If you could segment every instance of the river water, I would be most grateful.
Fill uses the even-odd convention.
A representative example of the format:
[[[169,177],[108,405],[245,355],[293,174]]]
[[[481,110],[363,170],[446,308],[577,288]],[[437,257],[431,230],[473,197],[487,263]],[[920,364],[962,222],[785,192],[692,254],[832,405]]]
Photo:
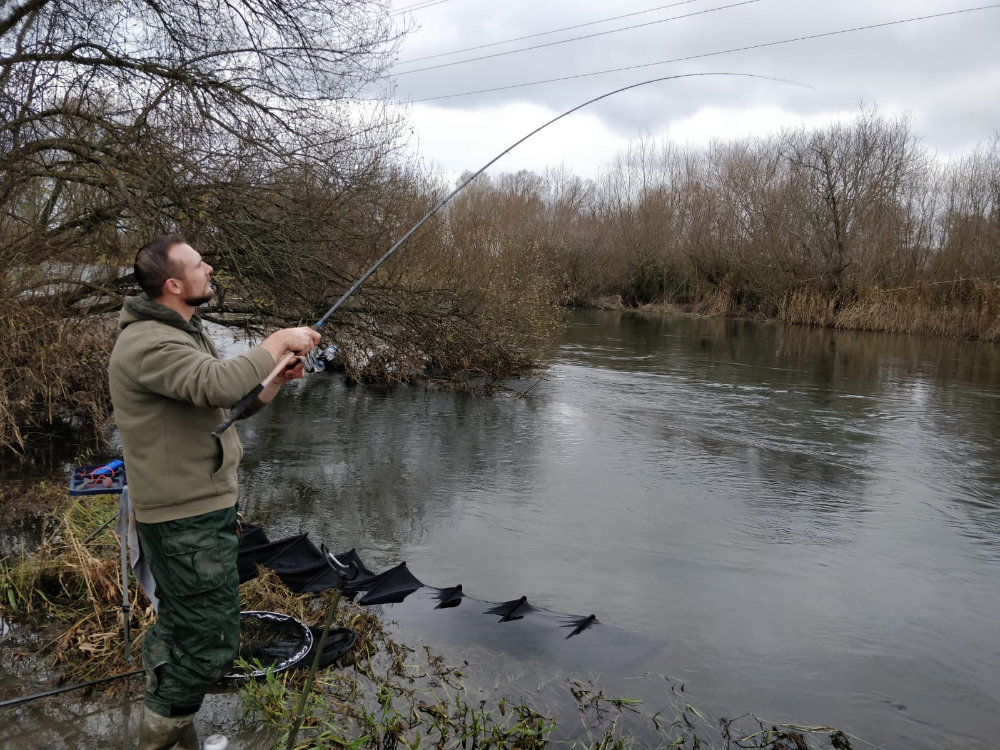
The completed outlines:
[[[519,384],[513,393],[489,398],[419,387],[351,388],[326,373],[313,376],[241,428],[248,449],[242,469],[245,514],[277,536],[304,532],[336,549],[356,547],[373,570],[404,560],[423,581],[442,586],[460,583],[478,598],[498,602],[526,595],[532,603],[564,613],[597,614],[600,621],[663,644],[641,665],[621,669],[682,679],[688,691],[719,717],[751,712],[775,721],[834,725],[859,738],[858,748],[996,748],[1000,720],[1000,348],[994,345],[736,322],[589,311],[573,313],[553,364],[542,379]],[[452,636],[428,628],[423,640],[447,650]]]
[[[640,697],[651,714],[663,702],[664,676],[685,686],[684,699],[716,718],[752,712],[771,721],[835,726],[849,733],[856,749],[997,748],[1000,721],[1000,346],[938,339],[865,334],[733,321],[684,319],[616,312],[577,311],[568,318],[564,340],[544,377],[515,384],[510,392],[486,398],[425,387],[348,387],[336,374],[320,373],[287,387],[271,407],[239,426],[247,451],[241,469],[244,514],[275,538],[303,532],[339,551],[355,546],[370,568],[380,571],[403,560],[422,581],[442,588],[460,583],[480,604],[520,598],[557,613],[596,614],[600,624],[566,642],[558,617],[499,624],[472,603],[442,615],[417,596],[383,609],[407,642],[424,642],[505,690],[531,694],[574,675],[598,675],[622,697]],[[11,739],[0,747],[132,747],[139,708],[52,698],[19,710]],[[224,702],[206,722],[232,725],[235,708]],[[4,693],[16,693],[20,676],[0,670]],[[550,704],[551,715],[576,717]]]

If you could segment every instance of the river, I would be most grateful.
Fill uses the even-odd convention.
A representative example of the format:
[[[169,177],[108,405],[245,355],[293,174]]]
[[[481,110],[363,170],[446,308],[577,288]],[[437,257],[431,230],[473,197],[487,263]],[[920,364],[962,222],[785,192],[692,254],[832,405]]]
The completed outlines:
[[[425,387],[353,388],[324,373],[302,383],[242,429],[248,447],[243,469],[246,514],[278,535],[305,532],[335,548],[357,547],[373,569],[404,561],[426,583],[454,585],[494,602],[520,597],[559,612],[586,614],[664,644],[641,671],[675,677],[719,716],[753,712],[774,721],[835,725],[867,743],[889,748],[995,748],[1000,729],[1000,348],[994,345],[717,320],[684,319],[587,310],[572,315],[557,355],[544,376],[500,397],[457,395]],[[420,636],[443,649],[451,644],[431,630]]]

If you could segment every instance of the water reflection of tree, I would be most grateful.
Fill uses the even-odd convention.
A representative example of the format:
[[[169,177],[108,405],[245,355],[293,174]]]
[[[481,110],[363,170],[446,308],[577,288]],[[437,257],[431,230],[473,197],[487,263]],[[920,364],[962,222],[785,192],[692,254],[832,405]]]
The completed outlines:
[[[786,340],[795,342],[800,358],[807,358],[815,345],[809,338],[828,341],[828,372],[839,372],[850,393],[874,399],[854,426],[854,434],[878,434],[878,439],[930,443],[935,476],[942,487],[954,489],[954,497],[932,497],[932,503],[951,502],[967,523],[956,524],[960,534],[1000,548],[1000,507],[995,493],[1000,484],[1000,470],[995,461],[1000,438],[1000,414],[994,389],[1000,382],[1000,346],[938,338],[785,328]]]
[[[433,516],[445,514],[468,493],[513,485],[515,489],[530,484],[533,462],[532,442],[524,416],[533,405],[503,397],[487,398],[414,387],[397,387],[390,389],[344,387],[339,377],[316,376],[293,398],[283,398],[243,430],[247,449],[241,470],[245,511],[256,521],[283,533],[308,531],[336,546],[352,546],[361,540],[389,562],[396,550],[420,541],[428,533]]]
[[[973,514],[986,537],[997,541],[1000,523],[992,490],[999,486],[1000,470],[993,460],[1000,435],[1000,415],[993,389],[1000,381],[1000,349],[994,345],[924,337],[865,333],[733,320],[677,318],[630,313],[589,311],[578,315],[569,331],[564,357],[598,367],[624,371],[655,371],[681,382],[682,403],[675,406],[687,423],[665,425],[658,438],[669,440],[683,431],[704,454],[716,460],[715,471],[742,471],[737,481],[754,490],[743,495],[747,504],[767,513],[769,533],[784,539],[799,515],[822,516],[823,525],[807,525],[837,534],[830,521],[869,508],[866,492],[879,457],[891,444],[911,439],[913,431],[936,430],[955,475],[951,481],[962,489],[962,514]]]
[[[987,496],[999,478],[993,461],[1000,422],[991,389],[1000,374],[1000,349],[992,346],[926,338],[858,333],[737,321],[684,319],[587,312],[574,318],[562,355],[568,361],[611,370],[657,373],[652,387],[668,389],[662,405],[631,418],[625,438],[688,453],[707,467],[702,481],[723,492],[737,492],[741,503],[755,510],[755,524],[771,541],[788,539],[806,530],[814,542],[840,544],[887,490],[880,463],[894,457],[893,447],[920,436],[920,451],[940,445],[952,468],[948,481],[957,489],[964,531],[997,539],[995,500]],[[348,389],[326,375],[313,377],[294,397],[285,397],[245,426],[248,448],[243,468],[245,507],[252,518],[288,533],[309,529],[333,545],[362,543],[391,560],[392,552],[425,539],[437,516],[443,517],[472,493],[496,492],[506,498],[531,497],[544,426],[532,416],[533,402],[479,398],[414,388]]]

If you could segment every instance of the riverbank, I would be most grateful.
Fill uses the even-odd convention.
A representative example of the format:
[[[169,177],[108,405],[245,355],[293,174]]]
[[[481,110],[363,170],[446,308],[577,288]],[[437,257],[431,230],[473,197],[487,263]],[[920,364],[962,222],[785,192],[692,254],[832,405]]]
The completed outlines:
[[[957,288],[954,282],[946,282],[952,288],[943,291],[933,284],[903,288],[885,289],[875,287],[852,294],[826,293],[811,289],[789,292],[774,302],[765,304],[758,300],[747,301],[746,294],[725,285],[694,303],[681,303],[665,300],[633,306],[626,305],[621,294],[592,298],[577,306],[605,310],[629,310],[670,315],[762,320],[841,330],[933,336],[989,342],[1000,342],[1000,284],[971,281]]]
[[[608,692],[598,681],[555,676],[544,685],[519,685],[516,676],[500,681],[488,672],[498,664],[488,655],[482,664],[453,665],[429,648],[412,645],[374,610],[344,600],[334,605],[334,594],[298,595],[287,590],[272,573],[266,572],[241,587],[244,608],[282,612],[317,627],[330,607],[337,606],[335,626],[352,628],[358,638],[354,648],[333,667],[322,670],[305,706],[304,722],[293,747],[452,747],[463,746],[535,748],[564,744],[591,747],[695,747],[742,738],[745,747],[778,750],[851,746],[846,736],[830,727],[775,726],[749,715],[733,721],[714,720],[694,705],[681,682],[666,680],[662,705],[649,706],[625,694]],[[125,654],[117,560],[117,540],[109,524],[117,508],[114,496],[65,499],[54,480],[41,482],[28,494],[39,516],[37,545],[25,536],[18,553],[7,538],[0,575],[0,612],[8,625],[0,638],[1,700],[43,692],[56,684],[75,683],[131,672],[138,666],[142,635],[154,615],[142,592],[131,586],[131,649]],[[49,747],[93,747],[110,740],[106,723],[83,721],[82,715],[118,715],[117,736],[134,737],[144,681],[135,677],[108,683],[89,695],[69,694],[43,698],[7,711],[14,723],[8,735],[22,746],[41,743]],[[200,719],[207,732],[222,730],[242,748],[284,747],[305,677],[305,669],[265,677],[210,697]],[[70,735],[60,737],[50,721],[53,715],[64,717],[59,726]]]

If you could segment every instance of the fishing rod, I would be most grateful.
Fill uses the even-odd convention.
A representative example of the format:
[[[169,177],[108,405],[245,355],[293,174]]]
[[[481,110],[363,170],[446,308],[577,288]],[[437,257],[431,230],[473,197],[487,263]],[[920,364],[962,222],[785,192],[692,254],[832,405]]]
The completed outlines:
[[[452,191],[441,199],[344,293],[318,321],[310,327],[318,331],[335,311],[387,260],[391,257],[402,244],[456,195],[497,161],[522,143],[549,126],[584,107],[609,97],[635,88],[669,80],[687,78],[719,76],[752,78],[797,85],[804,85],[793,81],[765,75],[742,73],[719,72],[679,74],[655,78],[632,84],[607,92],[575,106],[544,123],[513,143],[464,180]],[[289,366],[296,353],[289,353],[280,360],[275,368],[264,380],[233,406],[228,417],[211,433],[217,437],[248,409],[258,394],[284,370]]]
[[[137,669],[132,671],[86,682],[59,688],[19,698],[11,699],[0,702],[0,709],[16,706],[42,698],[56,695],[75,690],[89,687],[144,673],[144,669]]]

